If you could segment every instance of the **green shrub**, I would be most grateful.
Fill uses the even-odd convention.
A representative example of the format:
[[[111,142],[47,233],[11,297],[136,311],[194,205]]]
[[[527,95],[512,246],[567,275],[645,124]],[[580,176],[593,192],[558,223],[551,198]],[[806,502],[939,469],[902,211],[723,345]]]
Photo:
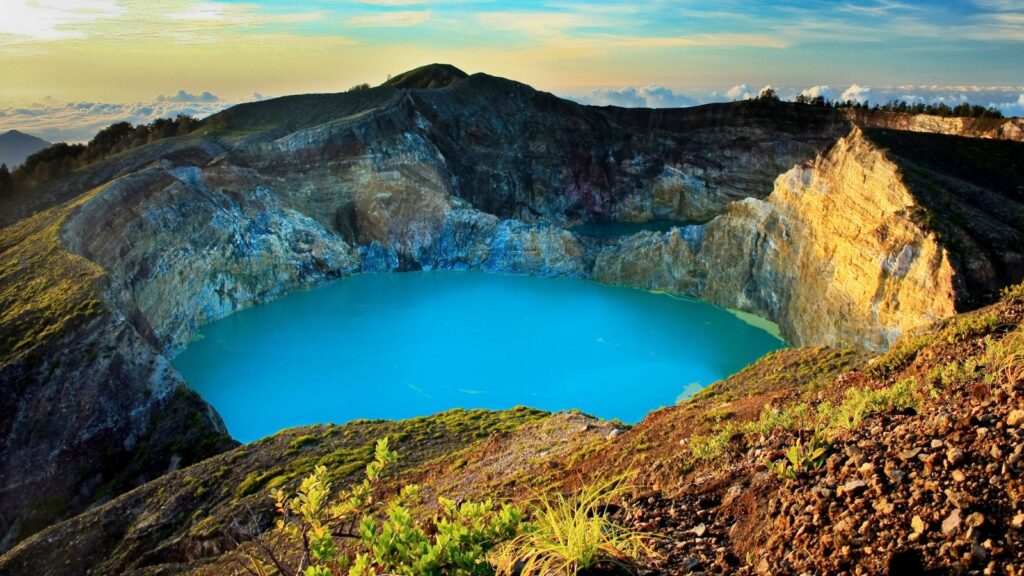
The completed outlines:
[[[877,358],[868,368],[868,373],[875,378],[883,379],[891,374],[908,366],[914,359],[919,351],[932,342],[932,335],[921,335],[917,336],[900,338],[887,353]]]
[[[765,407],[760,414],[758,420],[744,424],[743,433],[754,434],[763,437],[767,437],[777,430],[792,431],[806,425],[812,421],[813,411],[807,403],[800,402],[781,409],[774,407]]]
[[[926,390],[913,378],[908,378],[883,389],[853,388],[847,390],[843,402],[836,406],[828,402],[818,405],[818,425],[823,427],[826,433],[833,435],[838,432],[857,428],[863,419],[871,413],[885,411],[919,407]]]
[[[584,487],[577,495],[540,501],[530,509],[534,522],[526,522],[522,508],[489,500],[458,503],[441,498],[439,514],[427,521],[416,519],[409,505],[419,497],[418,486],[405,486],[396,497],[381,503],[375,494],[386,469],[397,460],[397,454],[389,449],[387,438],[377,442],[363,482],[333,498],[328,468],[320,464],[302,482],[295,496],[288,497],[282,489],[272,493],[280,517],[275,527],[276,545],[259,536],[258,555],[251,555],[246,570],[259,575],[277,573],[287,576],[365,576],[384,574],[407,576],[493,576],[498,572],[510,574],[521,565],[528,566],[520,574],[575,574],[577,570],[600,564],[628,565],[645,546],[641,535],[616,526],[603,511],[602,504],[619,493],[621,482]],[[248,484],[258,483],[269,474],[257,474]],[[285,550],[277,549],[283,541]]]
[[[941,336],[947,343],[958,343],[993,332],[1000,324],[999,316],[993,310],[983,314],[972,314],[958,317],[942,330]]]
[[[724,457],[728,449],[731,440],[738,430],[734,425],[728,425],[711,435],[695,435],[691,437],[690,442],[691,460],[701,462],[711,462],[716,461]]]

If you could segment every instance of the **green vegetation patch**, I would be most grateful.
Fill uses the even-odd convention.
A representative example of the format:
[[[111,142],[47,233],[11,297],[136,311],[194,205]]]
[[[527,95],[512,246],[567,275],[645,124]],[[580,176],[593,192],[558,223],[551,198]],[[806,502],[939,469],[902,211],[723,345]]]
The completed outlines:
[[[101,268],[88,260],[67,251],[61,243],[60,228],[72,212],[95,195],[98,188],[68,204],[48,210],[0,230],[0,367],[23,357],[38,347],[67,332],[69,326],[98,315],[103,310],[100,280],[104,274]]]

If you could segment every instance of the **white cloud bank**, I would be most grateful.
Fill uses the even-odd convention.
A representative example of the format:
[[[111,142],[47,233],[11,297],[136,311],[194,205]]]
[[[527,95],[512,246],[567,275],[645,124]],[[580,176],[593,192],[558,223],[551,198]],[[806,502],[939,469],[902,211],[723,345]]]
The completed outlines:
[[[182,89],[177,94],[170,96],[161,95],[156,98],[157,102],[201,103],[212,103],[219,102],[220,98],[210,92],[205,91],[198,95],[189,93]]]
[[[872,105],[885,103],[891,100],[902,100],[912,103],[938,104],[945,103],[951,107],[964,102],[998,108],[1007,116],[1024,116],[1024,86],[887,86],[883,87],[869,86],[854,83],[845,88],[826,85],[818,85],[804,88],[766,86],[760,90],[753,88],[748,84],[739,84],[725,90],[681,94],[660,86],[612,88],[599,88],[581,95],[566,95],[568,99],[584,104],[659,108],[692,106],[707,103],[737,101],[753,99],[766,89],[771,87],[782,100],[794,100],[799,93],[811,98],[820,96],[828,100],[866,102]]]
[[[587,94],[569,98],[581,103],[599,106],[616,106],[630,108],[665,108],[684,107],[696,105],[698,101],[685,95],[676,93],[670,89],[660,86],[653,85],[639,88],[632,87],[596,89]]]
[[[171,96],[158,96],[153,102],[119,103],[85,102],[61,103],[51,99],[21,107],[0,108],[0,132],[15,130],[31,134],[52,142],[84,142],[89,140],[101,129],[114,123],[125,121],[135,124],[147,124],[159,118],[172,118],[182,115],[190,115],[199,118],[205,117],[232,106],[235,102],[226,102],[209,92],[194,94],[182,90]],[[256,93],[251,100],[262,100],[263,95]]]

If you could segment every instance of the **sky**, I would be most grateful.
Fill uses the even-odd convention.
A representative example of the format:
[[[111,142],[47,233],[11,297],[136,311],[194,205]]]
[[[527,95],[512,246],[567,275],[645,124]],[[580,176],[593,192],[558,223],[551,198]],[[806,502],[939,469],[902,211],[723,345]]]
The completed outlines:
[[[465,70],[508,77],[583,103],[662,107],[738,99],[755,95],[768,84],[786,98],[801,92],[880,102],[893,98],[997,105],[1009,114],[1024,114],[1024,0],[805,0],[798,2],[751,0],[649,0],[642,2],[563,0],[0,0],[0,131],[16,127],[52,140],[81,140],[113,120],[145,121],[178,113],[207,114],[234,103],[287,94],[340,91],[359,83],[379,84],[391,75],[431,62],[451,63]]]

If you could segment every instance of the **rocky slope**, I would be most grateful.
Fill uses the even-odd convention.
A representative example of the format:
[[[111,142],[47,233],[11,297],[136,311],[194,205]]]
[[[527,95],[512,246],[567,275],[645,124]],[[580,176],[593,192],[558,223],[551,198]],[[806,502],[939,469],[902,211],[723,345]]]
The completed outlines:
[[[677,110],[635,110],[583,107],[504,79],[428,66],[382,86],[348,93],[291,97],[239,106],[211,118],[195,134],[154,143],[102,161],[21,199],[21,212],[35,214],[0,230],[0,437],[0,550],[39,529],[160,475],[231,446],[215,413],[188,391],[166,360],[186,344],[201,324],[300,288],[360,271],[467,268],[544,275],[570,275],[695,295],[775,319],[795,345],[852,342],[883,350],[902,332],[992,300],[999,287],[1019,279],[1021,211],[1018,164],[999,162],[989,172],[958,169],[941,158],[975,140],[940,140],[924,158],[915,143],[871,134],[831,109],[769,102],[734,103]],[[664,235],[648,233],[607,241],[578,236],[565,228],[585,220],[694,222]],[[999,141],[1001,157],[1022,157],[1018,143]],[[966,224],[954,216],[965,204],[974,212]]]

